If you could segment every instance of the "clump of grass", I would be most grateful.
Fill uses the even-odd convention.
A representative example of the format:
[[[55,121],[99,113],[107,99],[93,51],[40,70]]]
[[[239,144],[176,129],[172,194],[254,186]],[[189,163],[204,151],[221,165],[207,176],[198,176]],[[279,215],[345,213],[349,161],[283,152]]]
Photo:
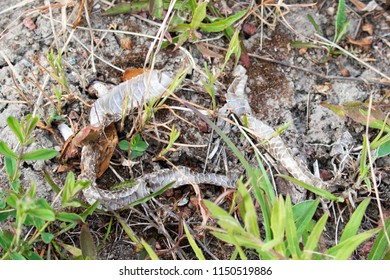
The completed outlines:
[[[90,182],[76,182],[72,171],[68,175],[64,186],[62,189],[54,183],[50,176],[46,172],[45,176],[49,184],[58,195],[62,194],[62,208],[58,210],[54,209],[47,200],[37,197],[36,190],[38,186],[32,181],[29,188],[23,185],[20,179],[22,162],[27,161],[48,160],[53,158],[58,155],[57,151],[50,149],[39,149],[28,152],[25,150],[36,140],[32,135],[38,121],[38,117],[29,115],[18,120],[13,117],[8,117],[7,120],[8,125],[19,141],[19,145],[18,152],[14,152],[4,141],[0,140],[0,154],[4,155],[5,171],[7,174],[9,185],[9,189],[0,194],[0,222],[9,221],[9,229],[4,228],[0,229],[0,235],[1,259],[42,259],[43,255],[37,253],[39,247],[45,247],[39,244],[54,248],[58,253],[62,254],[60,248],[62,247],[73,253],[76,258],[81,256],[81,250],[79,255],[76,255],[77,249],[72,246],[64,244],[56,238],[63,233],[75,227],[81,222],[85,222],[87,216],[93,213],[97,206],[97,203],[89,207],[80,215],[62,210],[69,206],[80,206],[85,205],[74,197],[84,188],[88,186]],[[61,223],[63,229],[57,232],[53,232],[51,225],[57,222]],[[23,235],[29,227],[29,230],[25,236]],[[50,258],[49,254],[46,258]]]

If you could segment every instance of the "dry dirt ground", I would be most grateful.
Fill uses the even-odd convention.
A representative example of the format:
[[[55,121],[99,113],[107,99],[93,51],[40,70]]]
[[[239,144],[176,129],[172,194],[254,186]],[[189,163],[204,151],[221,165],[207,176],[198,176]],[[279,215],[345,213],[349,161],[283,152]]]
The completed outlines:
[[[389,95],[389,81],[347,55],[329,55],[324,48],[310,49],[291,48],[291,42],[314,38],[315,29],[307,19],[308,13],[314,18],[327,38],[333,38],[336,6],[335,1],[325,1],[320,5],[299,5],[313,1],[284,1],[288,6],[283,16],[267,18],[268,24],[261,27],[260,20],[252,15],[244,22],[255,31],[242,34],[243,42],[250,56],[248,87],[250,94],[250,104],[257,116],[274,128],[290,122],[282,137],[295,155],[312,169],[316,160],[323,180],[334,180],[337,194],[347,197],[346,203],[331,205],[332,216],[327,226],[324,246],[330,246],[342,230],[355,204],[370,195],[365,186],[355,186],[358,174],[359,158],[365,127],[349,119],[342,119],[319,103],[340,104],[351,101],[367,101],[371,95],[375,103]],[[5,123],[8,116],[20,117],[35,112],[43,122],[47,121],[57,101],[54,97],[53,85],[58,84],[49,74],[51,70],[46,58],[49,51],[63,49],[63,64],[70,92],[61,99],[63,120],[77,129],[87,125],[89,109],[86,105],[95,101],[94,97],[88,94],[88,86],[96,80],[119,84],[124,68],[142,68],[152,40],[129,32],[154,36],[158,30],[147,13],[135,15],[102,16],[108,1],[95,0],[90,12],[88,24],[84,16],[75,30],[71,28],[78,11],[77,1],[70,1],[66,9],[59,4],[68,1],[51,1],[51,10],[47,5],[48,1],[19,1],[24,4],[16,7],[15,0],[0,1],[0,138],[15,149],[17,142]],[[196,195],[190,186],[175,190],[170,190],[153,202],[119,213],[138,235],[145,239],[159,254],[162,259],[194,258],[186,242],[176,243],[182,238],[177,218],[185,218],[194,231],[198,230],[202,220],[196,204]],[[208,127],[190,113],[179,111],[175,113],[190,123],[184,121],[167,109],[157,111],[154,122],[160,125],[163,141],[168,139],[163,123],[171,120],[180,131],[179,143],[195,145],[200,147],[180,146],[166,157],[173,164],[222,173],[229,169],[242,169],[229,149],[223,147],[216,158],[206,161],[209,142],[215,140]],[[348,34],[357,41],[372,35],[372,43],[365,50],[344,40],[340,44],[380,72],[389,75],[390,41],[389,17],[384,10],[362,12],[349,2],[348,15],[351,21]],[[132,259],[140,257],[119,224],[114,222],[110,234],[104,238],[111,216],[97,213],[87,222],[99,248],[98,254],[101,259]],[[22,180],[28,186],[33,179],[38,187],[38,195],[52,202],[54,194],[44,178],[42,171],[46,167],[60,186],[63,182],[67,172],[58,173],[59,161],[23,163]],[[116,167],[123,177],[138,176],[142,170],[146,172],[170,165],[164,160],[152,160],[166,144],[156,141],[152,129],[147,129],[142,135],[149,144],[148,150],[129,172],[128,168]],[[177,96],[210,109],[212,101],[199,83],[200,76],[194,71]],[[389,156],[375,162],[375,167],[383,210],[388,214],[390,207],[390,183]],[[169,47],[156,56],[155,68],[170,71],[180,68],[185,54]],[[198,237],[204,241],[207,258],[228,259],[234,248],[218,241],[206,233],[203,237],[199,232]],[[62,143],[44,128],[35,132],[36,141],[30,149],[41,147],[62,150]],[[214,71],[221,67],[223,60],[215,58],[205,58],[191,42],[182,46],[189,50],[200,69],[206,61]],[[217,95],[218,106],[223,106],[223,93],[232,80],[233,60],[220,78]],[[379,225],[377,205],[373,203],[369,207],[361,230],[371,229]],[[232,131],[229,135],[241,151],[254,163],[252,153],[236,131]],[[227,48],[228,41],[214,34],[202,34],[209,44]],[[201,186],[204,198],[214,199],[222,192],[219,187]],[[78,245],[79,227],[61,237],[65,243]],[[118,180],[109,169],[100,180],[100,185],[109,185]],[[8,188],[3,162],[0,157],[0,190]],[[284,193],[289,187],[288,183],[277,179],[278,192]],[[126,154],[117,151],[111,161],[117,165]],[[353,257],[364,259],[367,252],[360,250]],[[79,174],[77,157],[70,167]],[[362,26],[372,26],[372,34],[362,31]],[[167,105],[180,106],[176,100],[168,100]],[[53,122],[54,132],[59,135],[57,123]],[[177,205],[187,195],[189,202]],[[93,58],[91,54],[91,35],[93,35]],[[378,133],[374,130],[370,131],[371,139]],[[127,133],[121,133],[119,139],[124,139]],[[216,47],[213,51],[223,53]],[[60,20],[67,20],[67,26]]]

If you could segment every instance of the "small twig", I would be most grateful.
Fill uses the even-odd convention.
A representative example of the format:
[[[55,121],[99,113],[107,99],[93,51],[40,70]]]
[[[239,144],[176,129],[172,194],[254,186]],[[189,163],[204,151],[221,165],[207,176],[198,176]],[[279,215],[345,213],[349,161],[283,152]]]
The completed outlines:
[[[372,183],[375,191],[375,195],[380,218],[383,229],[384,234],[386,237],[389,247],[390,245],[390,239],[387,230],[386,225],[386,221],[383,212],[380,200],[379,193],[376,176],[374,170],[373,161],[370,150],[368,148],[367,154],[370,166],[370,170],[372,179]],[[368,110],[365,135],[367,143],[367,147],[370,147],[369,132],[369,126],[371,117],[372,101],[373,97],[371,93],[370,96]]]

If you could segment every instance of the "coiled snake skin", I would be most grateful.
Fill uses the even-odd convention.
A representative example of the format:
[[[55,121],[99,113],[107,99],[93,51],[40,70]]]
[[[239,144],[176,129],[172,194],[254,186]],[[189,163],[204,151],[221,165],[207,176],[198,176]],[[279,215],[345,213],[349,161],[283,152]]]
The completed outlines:
[[[81,158],[81,173],[77,179],[91,181],[91,185],[82,191],[88,203],[92,204],[98,199],[101,203],[100,208],[107,210],[115,210],[123,208],[135,201],[161,189],[168,184],[173,182],[173,188],[189,184],[212,184],[228,188],[235,188],[236,176],[228,176],[211,173],[196,173],[185,167],[178,167],[174,169],[164,170],[147,174],[135,179],[131,187],[115,191],[109,191],[98,188],[96,182],[97,164],[100,154],[94,141],[83,146]],[[237,66],[234,72],[236,77],[226,94],[227,102],[219,111],[220,116],[226,116],[228,112],[233,112],[239,116],[247,115],[248,127],[260,142],[267,140],[264,147],[271,156],[277,161],[295,178],[308,184],[323,187],[327,184],[312,174],[306,167],[295,160],[279,136],[271,137],[275,134],[273,129],[252,115],[245,92],[247,78],[245,69]],[[90,125],[104,127],[111,123],[121,119],[123,111],[122,105],[126,97],[127,103],[126,114],[161,95],[171,83],[172,79],[162,71],[150,70],[113,88],[111,93],[99,98],[92,106],[90,117]],[[303,188],[297,187],[297,192],[292,198],[295,203],[305,199],[305,192]],[[220,118],[218,122],[221,126],[222,122]],[[231,129],[225,124],[225,128]]]

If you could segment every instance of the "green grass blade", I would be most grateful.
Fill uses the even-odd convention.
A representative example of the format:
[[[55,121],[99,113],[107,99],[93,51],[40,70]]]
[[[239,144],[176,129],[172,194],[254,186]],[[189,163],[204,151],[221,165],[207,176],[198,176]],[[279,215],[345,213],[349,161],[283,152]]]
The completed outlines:
[[[243,217],[245,226],[245,229],[255,237],[260,240],[260,233],[259,229],[257,216],[255,207],[254,206],[251,196],[244,185],[240,180],[238,183],[238,191],[240,194],[242,198],[242,200],[241,204],[242,204],[245,211],[241,213],[245,213]]]
[[[291,181],[296,184],[316,194],[325,198],[339,202],[344,202],[344,198],[340,197],[337,197],[330,193],[324,190],[310,185],[300,181],[292,177],[283,174],[279,174],[276,176],[279,176],[287,180]]]
[[[317,209],[320,199],[315,199],[317,200],[312,200],[304,201],[300,203],[293,206],[293,210],[294,218],[296,224],[298,237],[301,237],[303,234],[308,228],[310,224]]]
[[[274,201],[274,203],[271,216],[271,227],[274,239],[275,240],[279,241],[283,241],[285,236],[286,214],[284,201],[281,195],[279,198]],[[274,248],[276,252],[283,256],[286,256],[286,250],[284,242],[280,242]]]
[[[335,246],[326,251],[326,254],[333,256],[335,260],[346,260],[350,257],[354,250],[365,241],[381,230],[379,229],[374,229],[367,231],[357,235],[351,237],[347,239]]]
[[[390,252],[390,244],[388,244],[388,242],[384,232],[383,228],[378,235],[370,252],[368,256],[368,260],[380,260],[384,259],[386,255]],[[385,224],[388,235],[390,235],[390,218],[388,218]]]
[[[201,24],[201,22],[205,19],[206,15],[206,8],[208,3],[206,2],[204,2],[202,3],[196,7],[192,20],[190,24],[191,29],[196,30],[198,29]]]
[[[234,232],[240,234],[245,234],[245,230],[241,227],[240,223],[235,219],[227,212],[212,202],[204,199],[204,203],[207,208],[210,212],[213,218],[217,220],[218,224],[221,228],[226,230],[230,232]]]
[[[308,13],[307,17],[310,22],[313,26],[318,34],[322,35],[322,32],[319,26],[312,16],[309,14]]]
[[[196,243],[194,239],[189,231],[189,230],[185,222],[186,221],[183,221],[183,225],[185,232],[186,235],[189,243],[191,247],[195,253],[198,260],[205,260],[205,258],[202,251]]]
[[[310,235],[307,240],[306,245],[305,243],[303,258],[306,259],[311,259],[314,251],[316,250],[318,245],[319,239],[325,227],[327,219],[328,219],[328,215],[326,212],[315,225]]]
[[[150,257],[152,261],[153,260],[159,260],[158,256],[157,255],[147,242],[143,239],[142,238],[141,243],[143,247],[146,251]]]
[[[359,228],[367,207],[370,202],[370,198],[365,198],[367,199],[363,200],[354,212],[346,226],[340,239],[340,242],[342,242],[356,234]]]
[[[296,226],[294,220],[293,211],[290,197],[288,196],[287,195],[285,207],[286,211],[286,233],[287,247],[293,259],[300,259],[302,253],[299,247],[299,238],[297,234]]]
[[[347,28],[349,24],[347,18],[346,11],[346,7],[345,0],[339,0],[337,12],[336,17],[335,33],[334,42],[337,43],[345,34],[347,30]]]
[[[219,19],[211,23],[200,23],[200,27],[202,31],[209,32],[219,32],[223,31],[234,24],[234,23],[240,19],[246,14],[246,13],[245,9],[233,15],[223,19]]]

